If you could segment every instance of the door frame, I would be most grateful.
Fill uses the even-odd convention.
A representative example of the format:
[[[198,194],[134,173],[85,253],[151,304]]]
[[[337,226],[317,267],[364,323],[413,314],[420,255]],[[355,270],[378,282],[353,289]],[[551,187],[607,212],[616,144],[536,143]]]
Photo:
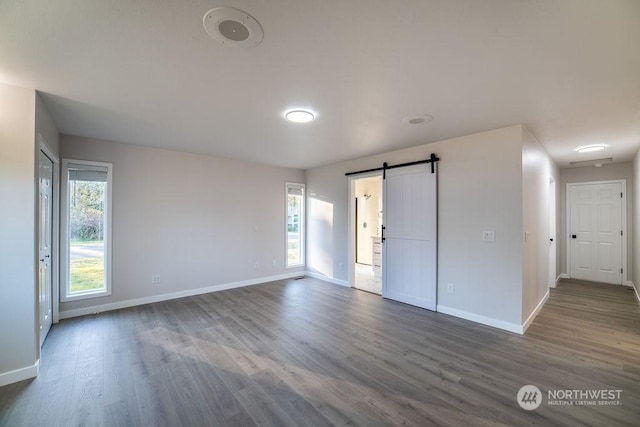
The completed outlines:
[[[383,175],[382,171],[375,171],[368,173],[362,173],[348,177],[349,181],[349,198],[348,243],[349,247],[347,261],[348,259],[348,282],[350,287],[354,289],[355,283],[356,241],[355,235],[356,233],[355,208],[356,209],[355,181],[363,178],[382,177]],[[383,188],[381,192],[385,192]]]
[[[549,210],[549,239],[553,239],[553,241],[549,241],[549,252],[548,256],[549,268],[549,287],[554,288],[556,287],[558,279],[557,272],[557,255],[559,246],[557,241],[558,239],[557,209],[558,203],[557,196],[556,181],[553,177],[549,177],[549,184],[548,204]]]
[[[623,273],[621,279],[621,285],[626,285],[628,272],[627,265],[627,240],[628,236],[627,225],[627,198],[626,179],[618,179],[614,180],[591,181],[568,183],[566,184],[565,195],[566,214],[565,221],[565,229],[567,268],[567,276],[571,277],[571,226],[571,207],[570,188],[585,185],[592,185],[620,183],[622,192],[621,205],[621,225],[623,234],[621,241],[622,248],[621,252]]]
[[[59,236],[59,230],[60,220],[59,216],[60,208],[60,159],[53,149],[47,143],[42,134],[38,133],[38,145],[39,151],[45,154],[53,162],[52,201],[52,239],[51,252],[52,298],[52,323],[55,324],[59,322],[59,279],[60,275]],[[37,325],[39,329],[39,319]],[[37,289],[36,294],[39,294]]]

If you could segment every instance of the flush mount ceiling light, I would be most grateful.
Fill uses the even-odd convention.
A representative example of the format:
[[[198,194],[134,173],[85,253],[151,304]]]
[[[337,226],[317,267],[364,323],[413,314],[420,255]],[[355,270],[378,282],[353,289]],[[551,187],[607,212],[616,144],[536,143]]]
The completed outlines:
[[[592,145],[584,146],[576,148],[575,152],[576,151],[580,153],[586,153],[598,151],[605,149],[608,146],[604,144],[595,144],[597,145]]]
[[[306,123],[311,121],[315,119],[315,115],[311,112],[307,110],[298,109],[294,110],[287,111],[284,116],[287,120],[296,123]]]
[[[204,14],[203,21],[204,28],[210,37],[219,42],[227,46],[246,47],[251,47],[259,44],[263,39],[263,31],[261,26],[257,20],[247,13],[235,8],[227,7],[219,7],[210,10]]]
[[[434,119],[433,116],[425,114],[420,114],[422,115],[415,115],[407,117],[401,120],[403,124],[412,124],[410,125],[426,124],[430,122]]]

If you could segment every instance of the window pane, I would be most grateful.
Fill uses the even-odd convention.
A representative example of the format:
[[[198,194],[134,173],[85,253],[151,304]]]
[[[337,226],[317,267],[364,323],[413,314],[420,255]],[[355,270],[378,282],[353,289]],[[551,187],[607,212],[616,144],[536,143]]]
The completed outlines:
[[[106,173],[91,171],[81,171],[69,169],[69,243],[69,294],[105,290],[105,247],[104,242],[105,218]]]
[[[304,235],[304,186],[300,184],[287,184],[287,267],[296,266],[304,264],[304,243],[303,239]]]

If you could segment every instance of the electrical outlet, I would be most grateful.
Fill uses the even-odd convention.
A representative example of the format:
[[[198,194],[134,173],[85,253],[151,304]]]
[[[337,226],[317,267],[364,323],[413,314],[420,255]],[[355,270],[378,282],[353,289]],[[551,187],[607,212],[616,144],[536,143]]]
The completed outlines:
[[[159,284],[161,282],[161,278],[160,275],[153,275],[151,278],[151,283],[154,284]]]
[[[447,285],[447,292],[451,294],[454,294],[455,290],[454,284],[450,283],[448,284]]]
[[[483,231],[483,241],[490,242],[494,242],[495,240],[495,231]]]

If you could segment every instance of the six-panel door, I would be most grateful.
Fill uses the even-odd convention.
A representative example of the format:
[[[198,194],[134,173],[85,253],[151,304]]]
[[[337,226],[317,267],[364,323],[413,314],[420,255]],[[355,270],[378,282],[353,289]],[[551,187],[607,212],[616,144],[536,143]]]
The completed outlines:
[[[572,278],[607,283],[622,284],[622,183],[608,183],[571,185],[569,192],[569,218],[570,270]]]

